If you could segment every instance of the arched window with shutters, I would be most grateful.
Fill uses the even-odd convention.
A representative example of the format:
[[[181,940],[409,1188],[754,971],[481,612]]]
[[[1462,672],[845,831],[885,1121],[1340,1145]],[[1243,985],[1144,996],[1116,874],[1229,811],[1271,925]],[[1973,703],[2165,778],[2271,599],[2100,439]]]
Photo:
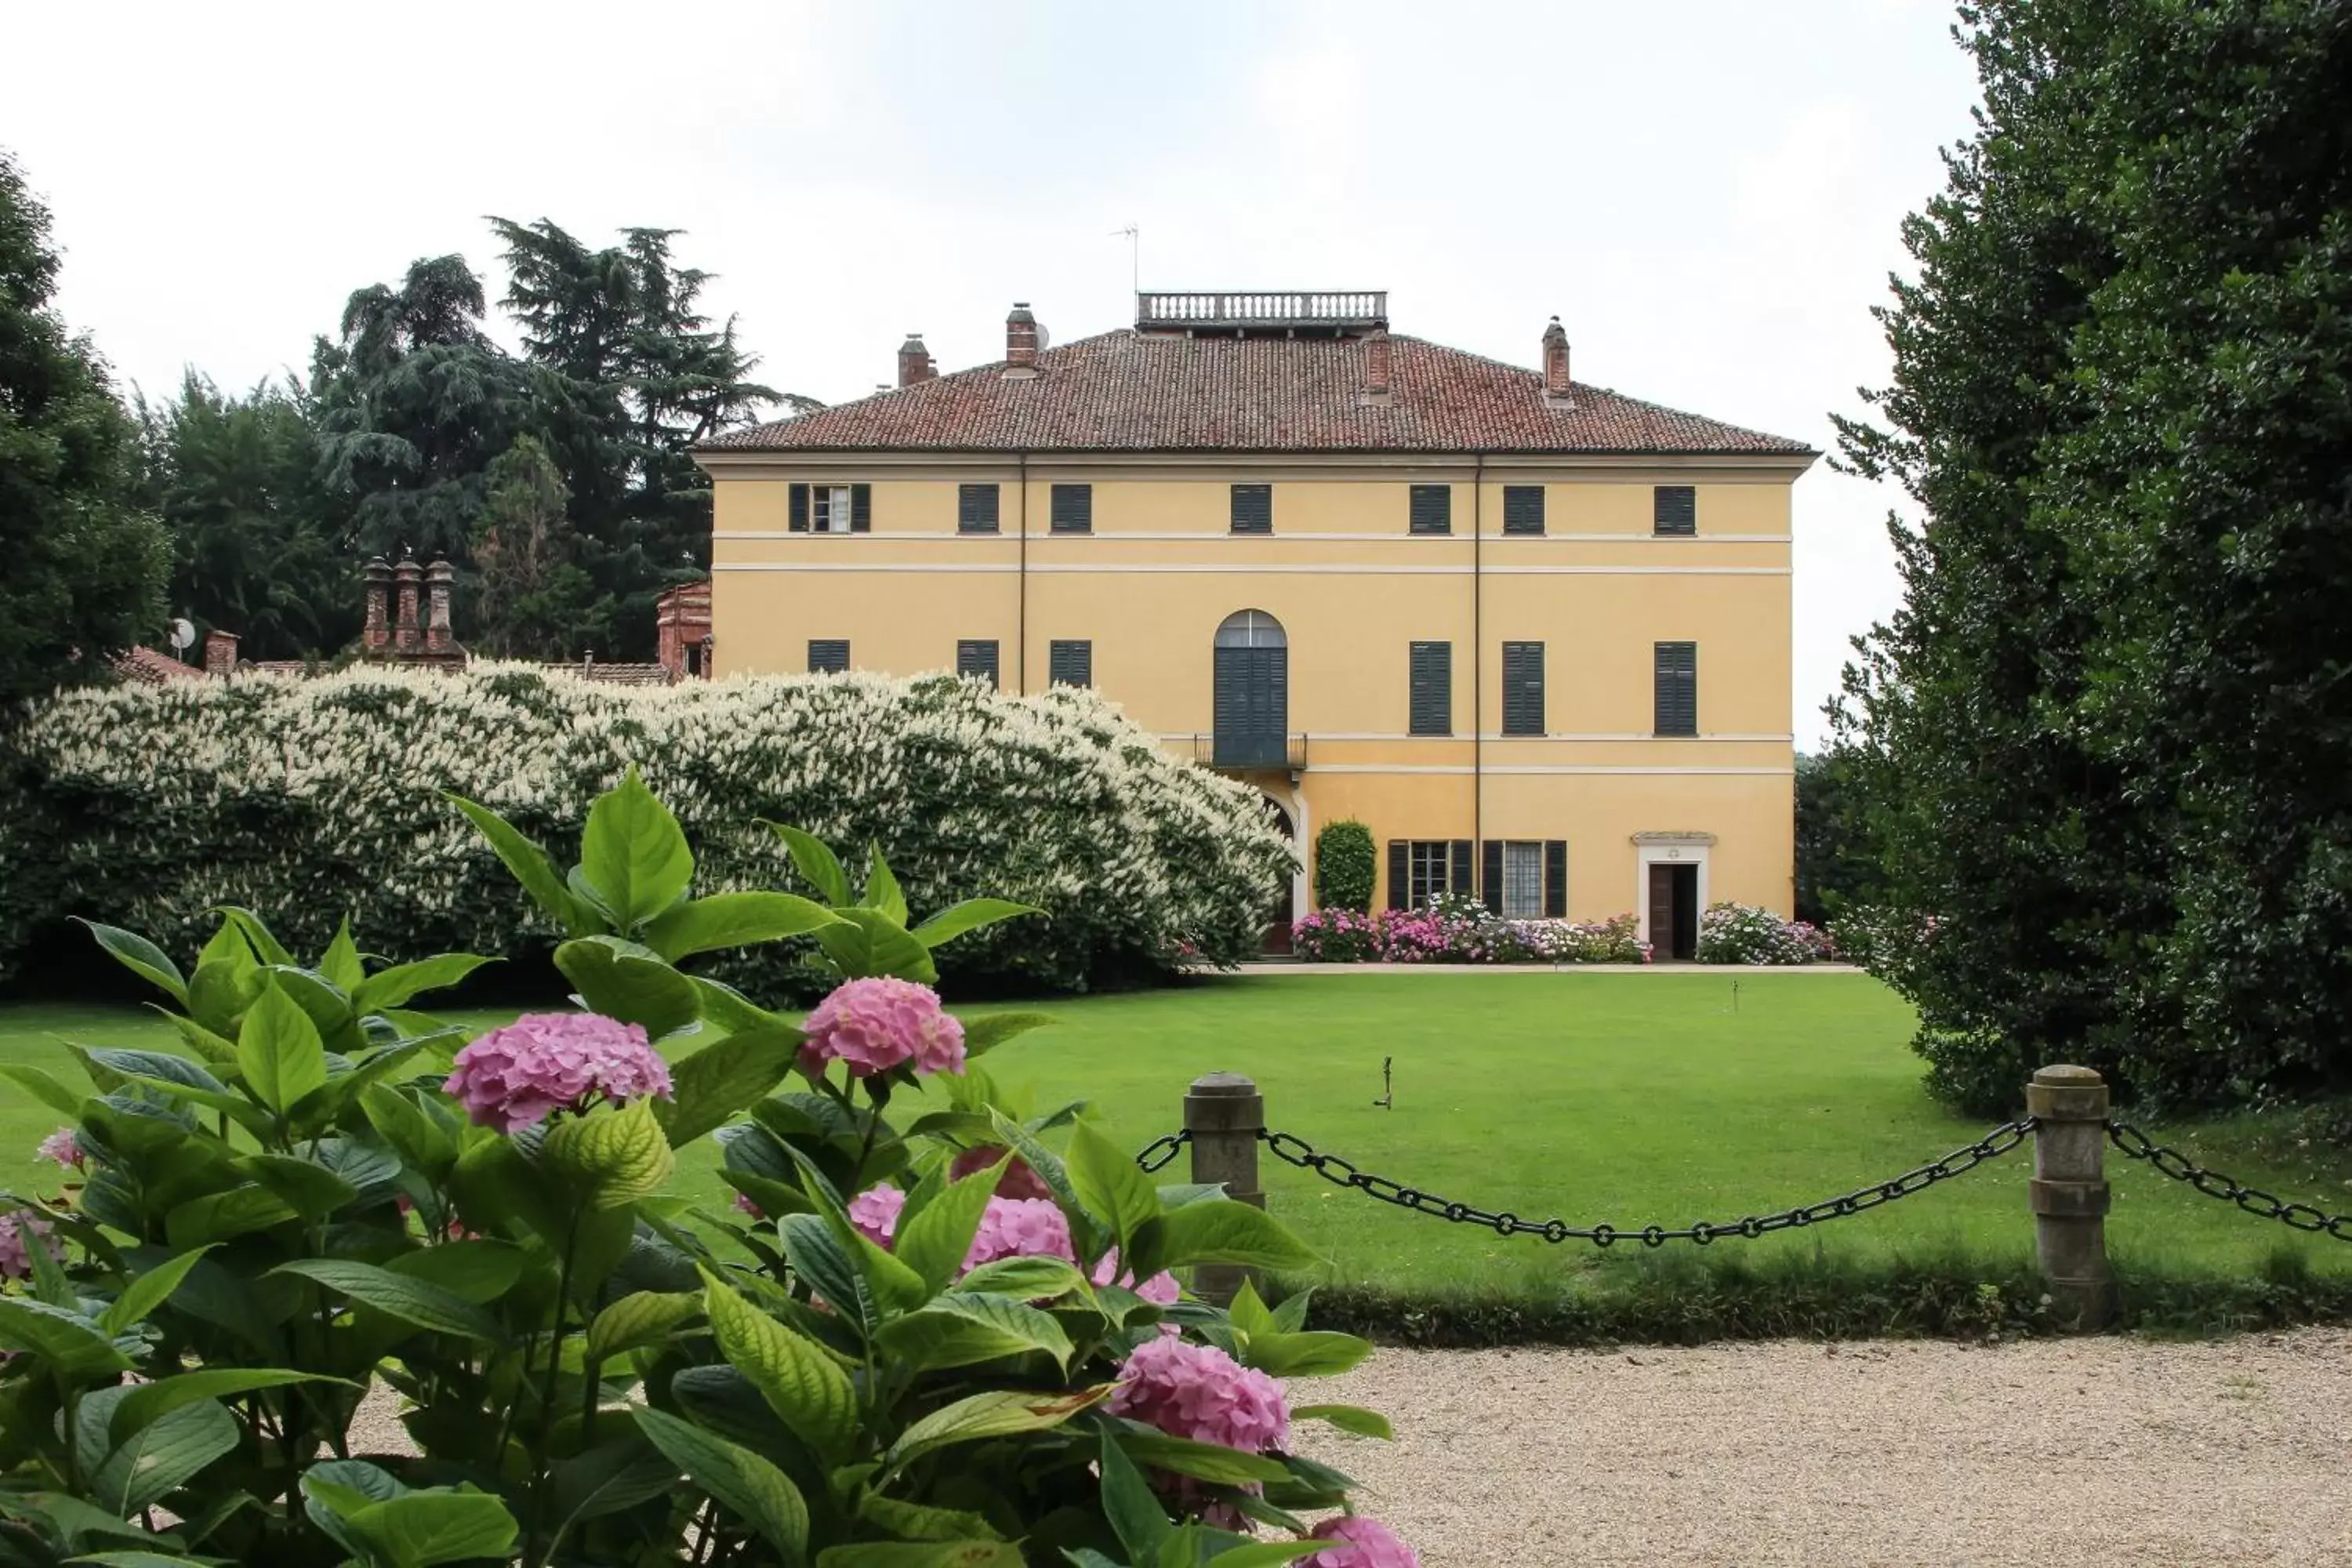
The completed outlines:
[[[1229,616],[1219,626],[1214,637],[1213,764],[1221,768],[1283,768],[1287,753],[1287,647],[1285,631],[1276,618],[1260,610],[1244,609]]]

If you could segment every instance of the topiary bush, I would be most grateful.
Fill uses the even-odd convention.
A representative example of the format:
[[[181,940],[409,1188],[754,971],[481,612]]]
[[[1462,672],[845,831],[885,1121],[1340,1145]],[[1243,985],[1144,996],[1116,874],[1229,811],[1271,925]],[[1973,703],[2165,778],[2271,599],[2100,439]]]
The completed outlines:
[[[1348,1371],[1370,1350],[1361,1339],[1305,1330],[1306,1297],[1270,1309],[1244,1286],[1227,1310],[1192,1296],[1178,1277],[1204,1263],[1300,1270],[1320,1261],[1274,1219],[1213,1186],[1159,1184],[1073,1106],[1035,1119],[1008,1115],[977,1058],[1049,1018],[1024,1013],[959,1020],[929,988],[934,952],[1026,922],[1013,901],[964,900],[916,926],[882,858],[856,879],[820,839],[782,827],[771,833],[820,900],[752,889],[694,897],[697,864],[680,824],[632,773],[592,809],[570,868],[494,811],[463,807],[545,921],[572,933],[554,957],[584,1010],[529,1016],[477,1038],[410,1005],[483,962],[472,954],[373,966],[346,927],[299,956],[254,912],[232,908],[187,970],[143,936],[101,925],[98,942],[165,1000],[180,1052],[69,1046],[80,1083],[16,1062],[0,1071],[68,1123],[43,1143],[55,1184],[0,1196],[0,1556],[12,1565],[607,1568],[948,1568],[1410,1565],[1413,1555],[1373,1520],[1299,1517],[1349,1506],[1349,1478],[1293,1452],[1297,1424],[1388,1436],[1373,1411],[1292,1400],[1297,1380]],[[803,1022],[674,964],[691,953],[811,938],[835,988]],[[737,1203],[717,1214],[669,1191],[677,1163],[712,1143]],[[353,1419],[370,1395],[399,1408],[400,1433]]]
[[[1195,964],[1228,965],[1256,952],[1259,915],[1290,875],[1291,854],[1248,790],[1175,759],[1096,695],[1063,686],[1023,700],[946,676],[901,680],[861,674],[745,679],[650,689],[607,687],[527,665],[487,665],[458,675],[360,668],[316,679],[265,677],[65,694],[27,711],[0,742],[0,978],[68,916],[116,919],[177,950],[201,943],[220,904],[279,910],[290,943],[316,952],[345,912],[389,956],[464,950],[510,957],[546,951],[557,935],[442,798],[446,790],[486,802],[535,837],[576,836],[591,802],[634,756],[678,816],[712,889],[764,888],[793,878],[789,857],[759,818],[796,822],[831,841],[882,848],[919,912],[941,907],[956,888],[992,887],[1043,913],[981,935],[949,958],[949,979],[1069,989],[1168,973],[1181,952]],[[805,941],[705,960],[720,978],[809,990]]]
[[[1315,889],[1318,908],[1327,910],[1348,910],[1361,914],[1370,910],[1376,882],[1375,841],[1367,825],[1352,819],[1341,819],[1327,824],[1317,835],[1315,856]]]

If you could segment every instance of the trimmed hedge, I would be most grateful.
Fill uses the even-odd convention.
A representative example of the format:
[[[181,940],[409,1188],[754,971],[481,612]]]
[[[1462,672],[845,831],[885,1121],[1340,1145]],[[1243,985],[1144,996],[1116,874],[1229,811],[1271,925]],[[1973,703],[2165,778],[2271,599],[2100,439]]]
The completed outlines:
[[[850,852],[878,843],[919,918],[980,889],[1045,910],[942,951],[946,980],[1076,989],[1170,974],[1186,946],[1202,962],[1227,965],[1257,951],[1262,911],[1291,873],[1290,851],[1249,790],[1177,760],[1094,694],[1064,686],[1022,700],[952,677],[807,676],[626,689],[530,666],[488,664],[459,675],[362,667],[317,679],[268,677],[64,693],[31,709],[0,740],[0,981],[71,916],[102,918],[191,953],[214,929],[206,910],[227,902],[260,911],[297,951],[318,951],[347,913],[364,946],[396,959],[453,950],[524,958],[558,937],[442,793],[479,799],[545,845],[574,844],[592,800],[635,762],[687,827],[709,890],[799,887],[785,848],[757,819],[790,823]],[[798,943],[730,957],[709,972],[740,984],[803,989]]]
[[[1353,819],[1339,819],[1326,825],[1317,835],[1315,853],[1315,893],[1318,910],[1343,910],[1361,913],[1370,911],[1376,887],[1376,849],[1372,834],[1367,825]]]

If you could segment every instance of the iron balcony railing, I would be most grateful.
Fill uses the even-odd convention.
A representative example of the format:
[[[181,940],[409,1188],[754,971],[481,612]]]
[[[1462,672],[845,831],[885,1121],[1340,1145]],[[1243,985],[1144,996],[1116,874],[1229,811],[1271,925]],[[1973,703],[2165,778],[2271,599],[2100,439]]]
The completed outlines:
[[[1222,771],[1241,772],[1265,771],[1304,772],[1308,764],[1308,737],[1305,732],[1286,734],[1227,731],[1194,734],[1192,738],[1192,759],[1196,764]]]
[[[1329,331],[1343,329],[1367,330],[1387,324],[1386,290],[1346,291],[1185,291],[1138,292],[1137,326],[1141,329],[1273,330],[1298,327]]]

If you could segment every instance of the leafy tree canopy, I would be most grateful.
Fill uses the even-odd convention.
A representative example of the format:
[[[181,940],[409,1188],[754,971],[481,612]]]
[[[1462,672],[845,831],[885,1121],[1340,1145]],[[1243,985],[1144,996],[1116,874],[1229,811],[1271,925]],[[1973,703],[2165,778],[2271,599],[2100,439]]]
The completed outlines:
[[[2341,1085],[2352,1073],[2352,3],[2169,5],[2152,0],[1983,0],[1960,13],[1985,94],[1978,133],[1947,155],[1948,186],[1904,231],[1918,271],[1881,311],[1896,364],[1874,421],[1844,424],[1842,458],[1856,472],[1901,481],[1927,521],[1894,528],[1906,594],[1901,611],[1860,644],[1838,716],[1898,907],[1936,919],[1935,936],[1907,972],[1937,1087],[1980,1109],[2011,1102],[2032,1065],[2083,1059],[2147,1096],[2221,1103]]]
[[[31,194],[14,158],[0,151],[0,701],[100,676],[105,656],[151,635],[161,626],[169,548],[155,520],[137,507],[137,428],[114,395],[107,368],[87,339],[73,336],[49,304],[59,271],[47,210]]]

